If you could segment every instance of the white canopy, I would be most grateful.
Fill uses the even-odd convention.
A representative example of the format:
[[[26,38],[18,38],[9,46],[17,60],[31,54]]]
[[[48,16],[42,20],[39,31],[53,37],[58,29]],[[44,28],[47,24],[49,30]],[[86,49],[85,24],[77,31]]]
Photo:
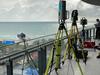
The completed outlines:
[[[100,6],[100,0],[81,0],[90,4],[91,4],[95,5]]]

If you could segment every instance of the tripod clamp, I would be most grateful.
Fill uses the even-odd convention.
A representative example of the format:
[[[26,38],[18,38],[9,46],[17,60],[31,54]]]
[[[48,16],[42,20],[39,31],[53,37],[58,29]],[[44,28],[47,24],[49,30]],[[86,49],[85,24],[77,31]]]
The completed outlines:
[[[64,23],[61,23],[59,26],[59,30],[61,30],[65,29]]]

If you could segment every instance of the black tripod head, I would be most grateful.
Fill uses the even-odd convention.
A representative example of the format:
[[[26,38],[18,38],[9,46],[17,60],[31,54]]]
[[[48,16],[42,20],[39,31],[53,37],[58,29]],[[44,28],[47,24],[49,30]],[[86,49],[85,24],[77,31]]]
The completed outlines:
[[[23,33],[21,33],[16,36],[23,41],[25,41],[25,39],[26,35]]]
[[[73,10],[71,15],[72,25],[76,25],[76,21],[78,20],[78,10]]]
[[[83,26],[85,26],[87,23],[87,19],[84,17],[80,20],[80,24]]]

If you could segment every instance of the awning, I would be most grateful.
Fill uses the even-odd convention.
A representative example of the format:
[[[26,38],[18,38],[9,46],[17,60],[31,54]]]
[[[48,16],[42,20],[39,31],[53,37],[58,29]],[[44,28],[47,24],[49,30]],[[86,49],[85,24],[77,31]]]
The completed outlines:
[[[100,6],[100,0],[81,0],[83,1],[90,4]]]

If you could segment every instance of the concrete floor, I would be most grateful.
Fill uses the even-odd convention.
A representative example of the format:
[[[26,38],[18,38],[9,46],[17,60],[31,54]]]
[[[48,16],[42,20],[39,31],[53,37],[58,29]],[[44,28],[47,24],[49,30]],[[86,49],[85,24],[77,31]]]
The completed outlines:
[[[80,64],[82,68],[84,75],[100,75],[100,59],[97,59],[96,57],[98,53],[98,50],[97,52],[91,51],[89,51],[89,53],[87,62],[86,66],[83,62],[83,61],[80,60]],[[78,67],[75,61],[74,60],[68,61],[67,59],[66,63],[61,67],[63,68],[59,70],[59,75],[81,75]],[[50,74],[52,75],[56,75],[56,73],[54,71]],[[72,69],[72,67],[73,67],[73,68]]]

